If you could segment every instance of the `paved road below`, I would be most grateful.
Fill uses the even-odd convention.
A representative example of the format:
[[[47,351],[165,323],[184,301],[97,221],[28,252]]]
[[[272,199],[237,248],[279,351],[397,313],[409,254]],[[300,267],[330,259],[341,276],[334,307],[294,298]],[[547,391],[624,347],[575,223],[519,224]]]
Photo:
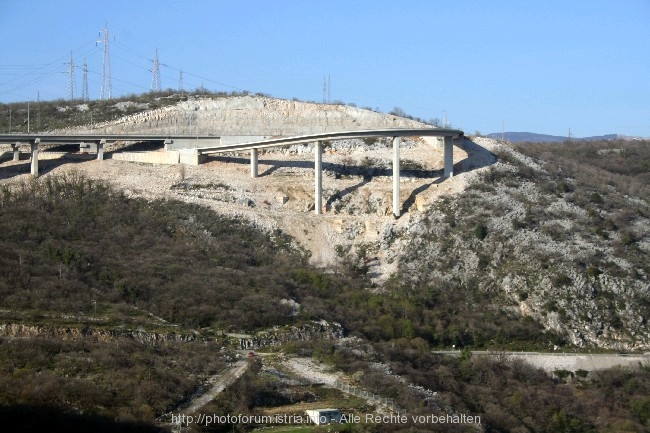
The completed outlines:
[[[502,352],[480,351],[472,351],[472,356],[485,356],[500,357],[511,360],[518,359],[525,361],[548,372],[552,372],[556,370],[566,370],[570,371],[585,370],[590,371],[607,369],[617,366],[637,366],[641,364],[646,366],[650,366],[650,354],[577,354],[555,353],[525,352]],[[460,351],[437,351],[433,353],[451,355],[460,355]]]

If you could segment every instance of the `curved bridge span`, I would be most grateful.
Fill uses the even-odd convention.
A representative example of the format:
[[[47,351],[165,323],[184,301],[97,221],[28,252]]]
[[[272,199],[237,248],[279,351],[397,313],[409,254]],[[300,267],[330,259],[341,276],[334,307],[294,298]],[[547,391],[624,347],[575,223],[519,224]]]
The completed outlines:
[[[400,147],[401,137],[416,137],[429,136],[442,138],[444,153],[444,177],[453,177],[453,142],[463,137],[464,133],[460,130],[436,128],[402,128],[400,129],[384,129],[332,132],[288,137],[274,138],[231,144],[221,144],[222,137],[211,135],[196,136],[182,135],[175,136],[167,135],[117,134],[79,134],[59,135],[37,134],[0,134],[0,143],[10,144],[14,154],[14,160],[18,160],[20,145],[29,145],[31,152],[31,174],[38,177],[38,150],[41,145],[62,144],[78,144],[82,147],[92,144],[97,151],[97,159],[103,160],[103,148],[106,143],[119,141],[134,142],[164,142],[166,152],[176,148],[179,155],[179,162],[199,164],[205,155],[229,152],[250,151],[250,162],[251,178],[258,177],[258,151],[262,149],[303,144],[314,144],[314,184],[315,214],[322,214],[322,164],[323,142],[346,139],[380,137],[391,137],[393,145],[393,213],[396,218],[400,215]]]

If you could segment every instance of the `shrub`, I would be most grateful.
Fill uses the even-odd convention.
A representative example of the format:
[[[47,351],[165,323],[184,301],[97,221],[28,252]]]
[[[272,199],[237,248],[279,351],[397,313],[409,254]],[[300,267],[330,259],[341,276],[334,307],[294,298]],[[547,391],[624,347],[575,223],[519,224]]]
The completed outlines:
[[[553,284],[556,286],[563,287],[568,286],[572,284],[572,281],[570,277],[563,273],[559,273],[553,277]]]
[[[488,231],[487,226],[482,223],[478,223],[474,228],[473,232],[476,238],[482,240],[483,240],[487,237]]]

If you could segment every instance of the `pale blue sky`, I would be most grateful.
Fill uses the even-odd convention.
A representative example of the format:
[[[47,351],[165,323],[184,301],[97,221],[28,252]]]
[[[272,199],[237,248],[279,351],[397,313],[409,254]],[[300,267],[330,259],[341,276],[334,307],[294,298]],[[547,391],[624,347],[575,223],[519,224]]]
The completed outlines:
[[[562,135],[586,136],[613,133],[650,137],[650,0],[604,0],[486,1],[280,0],[249,1],[167,0],[145,1],[123,0],[0,0],[0,102],[47,99],[67,98],[67,63],[72,49],[76,70],[76,96],[81,96],[82,63],[87,60],[90,99],[99,99],[103,47],[95,44],[106,21],[113,38],[110,42],[113,96],[148,91],[151,87],[151,59],[158,48],[163,88],[178,88],[181,68],[185,90],[202,86],[215,91],[249,90],[283,98],[323,101],[323,76],[331,76],[331,99],[387,111],[397,107],[412,115],[426,119],[447,117],[453,126],[472,132],[525,131]]]

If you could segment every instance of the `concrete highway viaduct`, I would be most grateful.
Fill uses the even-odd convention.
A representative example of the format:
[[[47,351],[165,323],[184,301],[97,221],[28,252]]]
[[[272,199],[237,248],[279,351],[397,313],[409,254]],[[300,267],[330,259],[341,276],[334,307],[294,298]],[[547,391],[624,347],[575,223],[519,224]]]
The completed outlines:
[[[155,142],[164,143],[167,162],[184,163],[197,165],[208,155],[229,152],[250,151],[250,173],[252,178],[258,177],[258,151],[262,149],[303,144],[314,144],[314,183],[315,214],[322,214],[322,165],[323,143],[328,141],[361,138],[392,137],[393,153],[392,169],[393,173],[393,194],[392,201],[394,217],[400,217],[400,145],[402,137],[437,137],[443,144],[444,177],[453,177],[453,146],[464,134],[462,130],[435,128],[400,128],[334,132],[248,141],[231,144],[223,144],[229,141],[224,137],[210,136],[174,136],[123,134],[117,135],[98,134],[68,135],[28,134],[0,134],[0,143],[11,145],[14,161],[19,160],[20,146],[29,146],[31,154],[31,172],[34,177],[39,175],[38,157],[40,145],[78,144],[81,150],[89,150],[97,153],[97,160],[104,160],[104,145],[113,142]]]

